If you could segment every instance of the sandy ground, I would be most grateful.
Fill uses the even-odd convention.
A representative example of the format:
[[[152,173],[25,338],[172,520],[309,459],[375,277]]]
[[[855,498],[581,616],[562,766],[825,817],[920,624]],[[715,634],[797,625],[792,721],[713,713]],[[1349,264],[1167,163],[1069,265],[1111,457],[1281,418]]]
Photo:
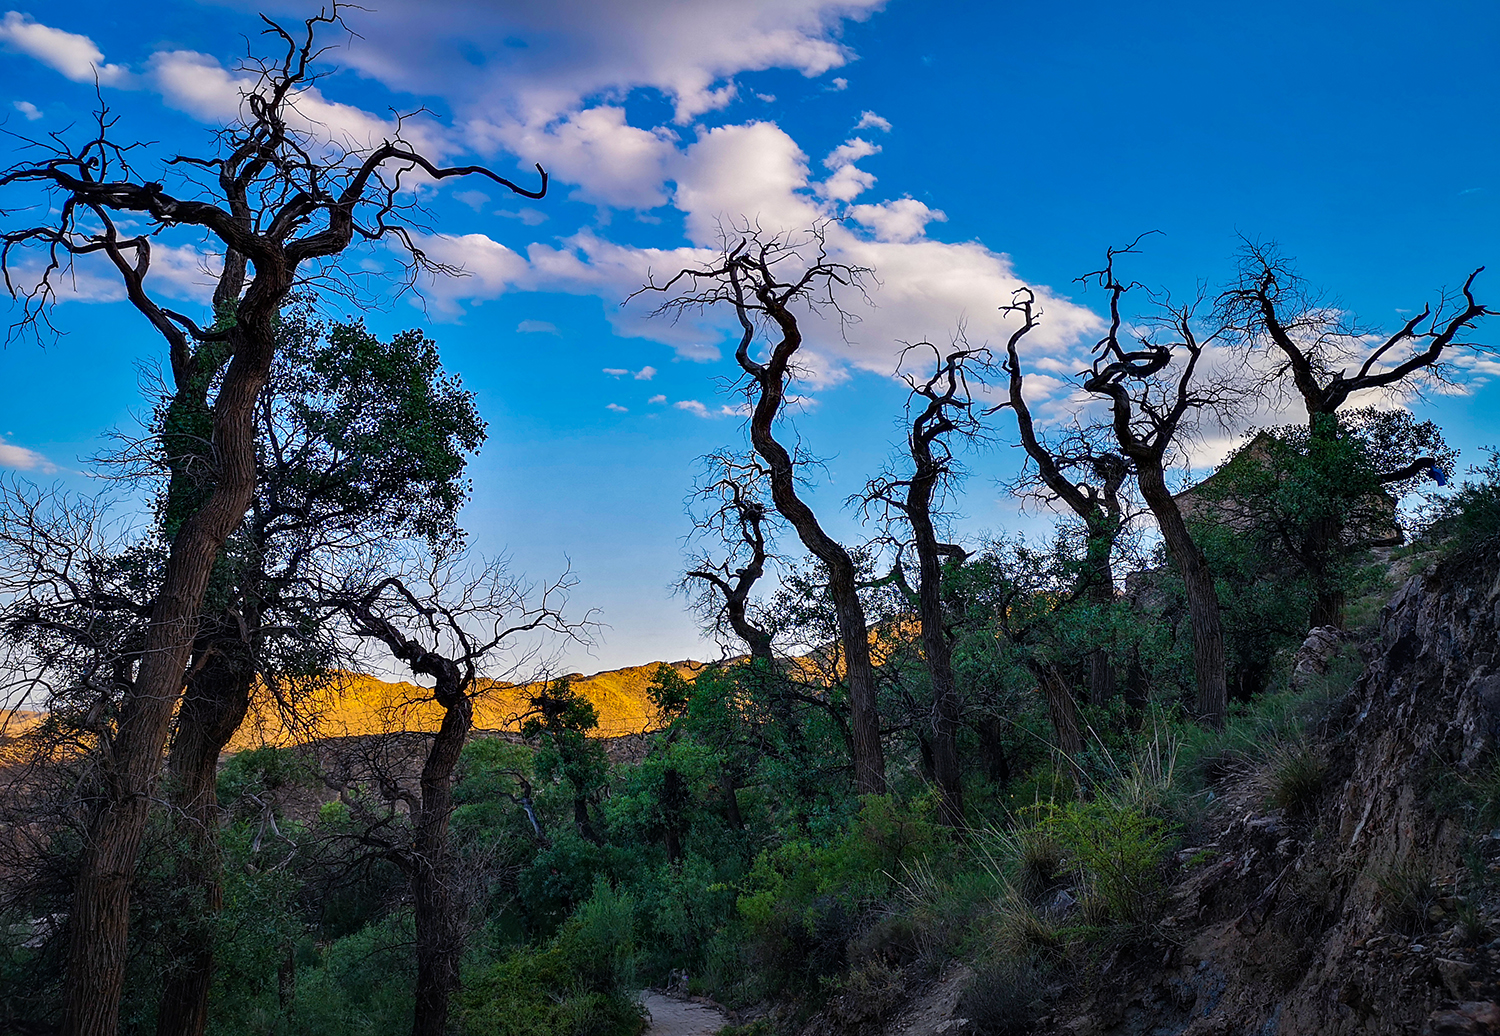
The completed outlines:
[[[644,991],[640,999],[650,1013],[651,1022],[645,1036],[710,1036],[728,1023],[727,1019],[717,1011],[703,1004],[675,999],[652,991]]]

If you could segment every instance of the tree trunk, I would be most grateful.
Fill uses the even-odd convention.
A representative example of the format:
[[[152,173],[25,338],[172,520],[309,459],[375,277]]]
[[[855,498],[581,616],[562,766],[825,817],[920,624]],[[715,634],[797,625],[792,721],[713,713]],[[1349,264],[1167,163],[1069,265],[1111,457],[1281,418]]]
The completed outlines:
[[[285,294],[284,288],[265,309],[265,318],[243,311],[229,338],[235,350],[213,408],[213,442],[216,480],[211,494],[174,535],[160,593],[153,606],[139,672],[124,704],[102,801],[93,816],[79,863],[69,927],[69,952],[62,1036],[117,1036],[119,1007],[125,975],[130,897],[139,850],[162,765],[162,755],[172,717],[183,690],[184,674],[213,565],[228,536],[244,517],[256,487],[254,405],[268,375],[275,350],[270,319]]]
[[[457,685],[438,688],[436,696],[445,709],[443,721],[429,751],[421,776],[421,807],[415,818],[410,873],[414,907],[417,972],[413,1036],[444,1036],[447,1030],[450,996],[459,987],[462,937],[451,888],[451,855],[448,843],[449,823],[453,807],[452,777],[472,727],[472,703]]]
[[[1070,759],[1079,754],[1084,747],[1077,714],[1076,703],[1061,674],[1052,666],[1041,666],[1035,672],[1046,703],[1049,717],[1057,737],[1057,747],[1062,754]]]
[[[1179,508],[1166,486],[1164,471],[1159,464],[1142,463],[1137,459],[1138,478],[1143,497],[1155,516],[1167,548],[1183,577],[1193,641],[1198,714],[1200,719],[1216,728],[1223,728],[1227,715],[1227,684],[1225,650],[1220,611],[1214,580],[1202,551],[1192,539]]]
[[[197,916],[172,919],[177,931],[170,954],[176,965],[166,974],[157,1013],[157,1036],[201,1036],[206,1029],[209,997],[214,970],[212,924],[222,910],[223,891],[219,845],[219,816],[216,789],[218,760],[223,749],[242,721],[248,708],[255,666],[237,637],[231,641],[211,642],[206,649],[209,656],[189,681],[177,721],[177,731],[168,759],[174,828],[185,849],[179,856],[178,881],[196,893]]]
[[[824,564],[830,576],[829,591],[834,604],[850,702],[850,730],[856,792],[860,794],[883,794],[886,789],[883,754],[866,615],[858,595],[857,575],[851,555],[823,530],[811,508],[797,495],[795,466],[786,448],[774,437],[772,426],[784,401],[788,364],[802,341],[794,318],[782,307],[772,312],[785,335],[764,367],[748,360],[747,343],[743,342],[737,355],[741,364],[756,379],[760,392],[751,419],[752,446],[769,466],[773,501],[779,513],[792,525],[802,543]]]
[[[978,728],[981,756],[983,760],[987,778],[999,788],[1010,782],[1011,775],[1003,744],[1004,723],[995,715],[986,715],[981,718]]]

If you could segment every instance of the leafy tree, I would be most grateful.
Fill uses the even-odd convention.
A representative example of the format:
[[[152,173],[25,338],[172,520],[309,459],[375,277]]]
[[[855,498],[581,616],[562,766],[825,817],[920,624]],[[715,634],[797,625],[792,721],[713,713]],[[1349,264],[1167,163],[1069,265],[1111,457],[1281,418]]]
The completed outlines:
[[[571,790],[575,825],[579,835],[596,846],[604,843],[591,814],[591,807],[604,785],[608,772],[608,762],[603,746],[588,733],[598,728],[598,715],[592,704],[572,688],[570,678],[565,676],[548,683],[529,699],[530,712],[522,720],[522,736],[539,744],[534,766],[540,780],[565,783]]]
[[[293,32],[269,20],[267,32],[284,48],[279,56],[247,59],[242,115],[216,135],[213,154],[172,157],[167,163],[174,180],[186,180],[184,193],[166,189],[162,177],[140,174],[139,143],[120,143],[112,134],[117,121],[102,109],[80,145],[60,135],[24,142],[29,154],[0,174],[6,196],[3,262],[8,289],[21,299],[23,324],[44,322],[58,283],[79,255],[101,255],[111,263],[129,301],[166,341],[174,387],[186,406],[173,412],[167,434],[212,440],[215,462],[204,479],[169,501],[168,560],[148,619],[145,648],[122,687],[118,726],[78,872],[71,920],[65,1036],[114,1036],[123,986],[131,887],[173,715],[179,702],[205,595],[220,551],[251,505],[256,478],[256,405],[276,361],[278,317],[292,289],[314,269],[336,276],[338,259],[353,243],[394,241],[407,257],[409,273],[431,265],[411,242],[406,178],[417,167],[436,180],[476,173],[519,193],[539,198],[547,187],[531,192],[479,166],[440,168],[399,137],[362,149],[344,150],[297,130],[297,99],[314,82],[318,31],[343,20],[337,6],[305,21],[305,31]],[[223,249],[223,264],[210,321],[202,324],[154,299],[148,280],[154,243],[183,231],[192,236],[207,234]],[[34,250],[45,257],[35,278],[23,272]],[[198,1017],[184,1017],[181,1032],[202,1030]],[[145,222],[141,233],[121,232],[125,220]],[[46,213],[40,223],[26,223],[33,213]]]

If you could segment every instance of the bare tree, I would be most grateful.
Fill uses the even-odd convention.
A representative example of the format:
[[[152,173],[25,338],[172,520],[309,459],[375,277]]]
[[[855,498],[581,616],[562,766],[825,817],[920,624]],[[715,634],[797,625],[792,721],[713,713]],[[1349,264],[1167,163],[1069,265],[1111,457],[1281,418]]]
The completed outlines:
[[[1469,274],[1459,292],[1443,292],[1435,306],[1429,302],[1392,334],[1379,334],[1354,322],[1336,303],[1311,291],[1294,269],[1290,260],[1275,246],[1248,242],[1241,248],[1238,283],[1220,295],[1218,303],[1228,328],[1238,334],[1242,343],[1279,354],[1279,362],[1270,377],[1277,381],[1288,375],[1305,407],[1312,432],[1319,434],[1318,418],[1334,416],[1355,393],[1409,387],[1422,378],[1445,381],[1452,376],[1452,354],[1486,349],[1467,337],[1484,317],[1497,313],[1476,301],[1472,288],[1483,266]]]
[[[1130,474],[1130,463],[1118,453],[1100,446],[1099,428],[1076,425],[1060,438],[1046,440],[1039,434],[1024,390],[1024,370],[1017,347],[1041,320],[1032,289],[1022,287],[1002,310],[1019,316],[1022,324],[1008,337],[1005,367],[1008,374],[1008,400],[1000,406],[1013,410],[1022,447],[1034,469],[1034,476],[1054,500],[1059,501],[1082,521],[1087,535],[1085,564],[1082,573],[1089,599],[1097,606],[1105,607],[1113,602],[1115,591],[1113,564],[1118,541],[1128,515],[1122,491]],[[1089,655],[1089,692],[1095,704],[1104,704],[1114,693],[1114,670],[1108,652],[1100,648]]]
[[[1268,351],[1279,360],[1268,377],[1278,387],[1289,380],[1306,408],[1309,436],[1327,442],[1336,438],[1347,424],[1339,415],[1352,396],[1360,392],[1414,390],[1424,381],[1451,382],[1454,353],[1474,353],[1487,348],[1469,338],[1482,319],[1497,312],[1477,302],[1472,287],[1483,266],[1469,274],[1459,292],[1446,292],[1387,335],[1359,325],[1334,303],[1310,290],[1276,246],[1246,242],[1241,250],[1238,284],[1221,294],[1218,303],[1223,318],[1244,348]],[[1320,520],[1312,522],[1297,547],[1310,562],[1316,576],[1346,536],[1345,520],[1332,508]],[[1405,456],[1379,458],[1389,466],[1377,476],[1381,485],[1394,486],[1435,469],[1442,459],[1438,452],[1424,452],[1422,437],[1413,437]],[[1344,624],[1344,593],[1335,580],[1320,578],[1311,620],[1313,626]]]
[[[865,609],[860,599],[856,565],[848,550],[827,533],[797,489],[799,462],[775,434],[774,425],[783,412],[796,357],[804,342],[797,310],[824,308],[847,320],[835,297],[834,287],[857,285],[867,270],[829,261],[821,230],[815,227],[803,241],[747,230],[719,261],[703,268],[681,270],[662,285],[651,283],[641,291],[678,292],[659,308],[658,313],[731,306],[743,332],[734,356],[747,378],[752,407],[750,434],[752,447],[767,465],[774,506],[829,572],[831,598],[835,606],[849,697],[855,787],[860,794],[882,794],[886,788],[880,726]],[[752,357],[751,348],[763,328],[770,339],[764,363]]]
[[[1143,499],[1157,520],[1166,547],[1184,580],[1193,644],[1198,715],[1213,727],[1223,726],[1227,712],[1227,684],[1224,639],[1218,597],[1206,557],[1189,533],[1184,517],[1166,482],[1168,456],[1190,430],[1187,424],[1205,410],[1220,410],[1236,396],[1224,379],[1211,378],[1198,370],[1205,351],[1218,335],[1200,337],[1193,327],[1201,298],[1179,305],[1164,297],[1154,297],[1155,312],[1134,349],[1122,345],[1121,298],[1140,285],[1119,281],[1114,268],[1115,257],[1133,252],[1134,244],[1123,249],[1108,249],[1105,268],[1088,275],[1110,294],[1110,322],[1105,336],[1097,343],[1091,369],[1084,374],[1083,388],[1110,401],[1112,430],[1121,451],[1133,466]],[[1180,360],[1174,376],[1169,369]]]
[[[957,741],[961,718],[961,701],[952,668],[952,636],[943,601],[943,558],[962,561],[968,556],[962,548],[939,540],[935,519],[941,496],[958,476],[952,441],[977,441],[983,433],[969,381],[982,379],[990,358],[988,349],[971,347],[960,334],[946,351],[924,341],[903,349],[900,368],[913,352],[931,353],[931,373],[921,379],[904,370],[899,371],[909,387],[907,450],[913,468],[906,478],[883,477],[870,482],[863,496],[865,508],[877,503],[900,513],[911,529],[912,545],[918,561],[919,582],[914,596],[921,625],[923,651],[932,686],[931,718],[933,774],[941,794],[940,812],[945,825],[963,827],[962,783]]]
[[[761,496],[769,471],[755,458],[720,451],[705,458],[706,475],[695,490],[694,497],[709,504],[706,510],[694,516],[694,531],[719,540],[728,550],[722,557],[705,548],[691,558],[680,588],[686,590],[695,583],[705,591],[694,598],[695,611],[716,630],[725,624],[748,647],[751,659],[768,670],[774,665],[772,634],[750,616],[750,596],[755,585],[765,574],[770,555],[769,536],[771,516]]]
[[[436,179],[479,174],[528,197],[540,197],[547,185],[531,192],[479,166],[439,167],[398,136],[367,149],[341,150],[296,130],[298,97],[314,80],[317,30],[343,22],[337,5],[307,21],[298,35],[268,20],[266,33],[283,47],[279,57],[245,63],[254,81],[245,94],[242,119],[221,131],[217,154],[173,157],[166,166],[184,182],[176,192],[138,174],[131,161],[141,144],[116,142],[113,118],[101,108],[92,137],[76,147],[59,135],[29,144],[34,154],[0,174],[0,191],[40,191],[50,221],[4,230],[0,258],[8,290],[22,302],[21,326],[41,327],[59,282],[79,255],[101,254],[113,265],[133,305],[167,342],[173,381],[195,414],[207,415],[196,427],[211,444],[208,477],[171,500],[170,550],[160,592],[154,602],[141,657],[121,706],[108,779],[81,858],[72,917],[64,1033],[68,1036],[114,1036],[123,982],[131,884],[172,714],[177,705],[214,559],[250,504],[255,482],[255,404],[276,356],[275,322],[290,290],[311,271],[335,269],[337,257],[356,241],[394,241],[406,251],[409,274],[436,268],[417,246],[407,183],[414,174]],[[223,250],[224,266],[215,295],[215,320],[206,327],[154,299],[147,286],[154,237],[179,227],[205,234]],[[35,248],[46,258],[40,275],[23,286],[21,257]],[[122,236],[120,214],[139,214],[150,226],[148,233]]]
[[[431,697],[443,710],[441,725],[428,743],[417,796],[404,795],[409,812],[409,836],[389,840],[384,853],[404,871],[411,885],[416,931],[417,982],[413,1036],[441,1036],[446,1032],[450,996],[458,987],[464,934],[452,887],[453,862],[448,833],[453,806],[453,774],[473,726],[473,700],[488,686],[482,677],[523,634],[550,633],[577,639],[584,637],[591,624],[566,620],[561,609],[573,581],[567,574],[538,591],[510,577],[494,563],[468,571],[461,555],[456,558],[429,557],[398,574],[380,575],[382,566],[351,574],[328,599],[354,637],[377,644],[417,676],[432,681]],[[512,657],[505,665],[507,676],[522,664]]]

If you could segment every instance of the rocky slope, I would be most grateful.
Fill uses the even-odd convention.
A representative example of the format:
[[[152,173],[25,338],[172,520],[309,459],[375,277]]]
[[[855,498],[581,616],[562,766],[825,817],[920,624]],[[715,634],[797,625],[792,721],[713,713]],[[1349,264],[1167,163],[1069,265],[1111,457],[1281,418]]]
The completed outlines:
[[[1214,789],[1214,802],[1171,867],[1167,904],[1158,923],[1071,957],[1047,978],[1038,1019],[1013,1019],[1002,1031],[1093,1036],[1344,1036],[1384,1034],[1500,1036],[1500,830],[1486,830],[1484,804],[1493,820],[1500,774],[1500,556],[1485,565],[1410,577],[1383,610],[1377,631],[1359,646],[1364,668],[1351,689],[1332,702],[1311,733],[1304,793],[1284,809],[1270,809],[1280,756],[1249,772],[1229,768]],[[886,1036],[992,1036],[962,1014],[953,981],[945,980],[879,1025]],[[1333,637],[1314,635],[1297,659],[1305,674],[1338,645]]]

